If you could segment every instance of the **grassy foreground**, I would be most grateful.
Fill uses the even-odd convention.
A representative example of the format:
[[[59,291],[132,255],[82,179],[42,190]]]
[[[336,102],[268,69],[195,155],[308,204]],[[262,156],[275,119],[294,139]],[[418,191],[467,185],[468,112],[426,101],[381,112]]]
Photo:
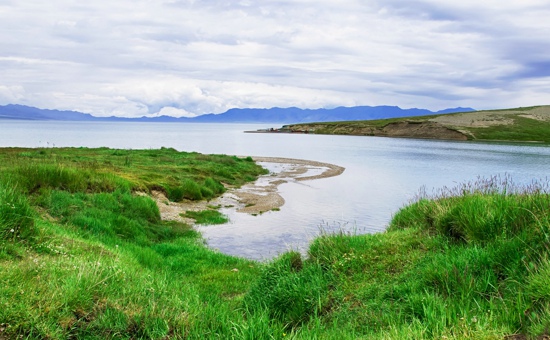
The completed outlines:
[[[42,339],[233,339],[499,339],[513,335],[515,340],[548,335],[550,327],[550,197],[545,183],[518,188],[507,179],[492,178],[423,196],[396,214],[387,232],[373,235],[323,235],[313,242],[306,257],[291,251],[268,263],[258,263],[223,255],[207,249],[198,234],[186,225],[162,222],[154,201],[135,192],[156,189],[168,192],[191,181],[201,188],[211,188],[206,182],[241,184],[264,171],[252,162],[232,157],[180,153],[170,149],[125,151],[105,149],[1,149],[0,185],[0,338]],[[199,190],[204,197],[210,194],[205,190]]]

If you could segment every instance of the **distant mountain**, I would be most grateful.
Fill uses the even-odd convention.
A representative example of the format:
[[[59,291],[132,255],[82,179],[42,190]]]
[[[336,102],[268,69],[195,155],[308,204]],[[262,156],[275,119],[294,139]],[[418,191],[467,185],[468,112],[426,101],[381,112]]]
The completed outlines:
[[[428,115],[436,113],[450,113],[475,111],[471,108],[451,108],[435,112],[425,109],[402,109],[396,106],[371,106],[339,107],[331,109],[302,109],[294,107],[286,108],[254,109],[231,109],[221,114],[207,114],[192,118],[180,118],[167,116],[134,118],[112,117],[96,117],[88,114],[72,111],[49,110],[20,105],[0,106],[0,119],[47,120],[86,121],[130,121],[153,122],[193,122],[216,123],[295,123],[341,121],[368,120],[390,118],[396,118]]]
[[[269,122],[317,122],[340,121],[368,120],[377,119],[428,115],[436,113],[444,113],[474,111],[474,109],[468,108],[457,108],[434,112],[424,109],[402,109],[396,106],[358,106],[356,107],[339,107],[331,109],[302,109],[294,107],[286,108],[254,109],[231,109],[224,113],[219,115],[209,114],[193,118],[194,122],[244,122],[242,123]]]
[[[0,106],[0,119],[8,119],[31,120],[60,120],[83,121],[90,121],[98,118],[93,116],[92,115],[74,111],[65,111],[41,109],[38,108],[20,105],[11,105]]]

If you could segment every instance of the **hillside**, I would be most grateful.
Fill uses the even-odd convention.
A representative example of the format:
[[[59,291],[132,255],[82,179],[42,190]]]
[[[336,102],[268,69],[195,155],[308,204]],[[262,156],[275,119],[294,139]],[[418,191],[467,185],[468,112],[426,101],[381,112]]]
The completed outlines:
[[[364,121],[357,121],[297,124],[285,126],[284,130],[290,132],[303,132],[319,134],[357,135],[374,136],[417,138],[454,140],[507,141],[550,143],[550,105],[500,110],[493,110],[431,115],[405,118]]]

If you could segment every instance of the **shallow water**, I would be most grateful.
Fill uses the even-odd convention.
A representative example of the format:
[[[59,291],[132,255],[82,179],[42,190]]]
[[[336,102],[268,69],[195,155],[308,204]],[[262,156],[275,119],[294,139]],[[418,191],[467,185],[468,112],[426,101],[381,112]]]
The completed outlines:
[[[210,246],[226,253],[256,259],[269,258],[288,249],[306,250],[308,242],[322,230],[332,231],[342,229],[349,232],[370,233],[384,230],[392,215],[416,195],[423,186],[428,191],[473,180],[480,176],[509,175],[520,184],[547,177],[550,167],[550,147],[537,145],[524,145],[397,139],[374,137],[271,134],[247,134],[242,131],[270,127],[265,125],[235,124],[203,124],[92,122],[48,122],[0,120],[0,146],[51,147],[72,146],[124,148],[133,149],[172,147],[181,151],[306,159],[336,164],[347,168],[342,175],[330,178],[284,184],[278,187],[286,202],[280,211],[268,212],[256,217],[224,209],[231,221],[228,225],[200,227]],[[280,165],[273,165],[273,172]]]

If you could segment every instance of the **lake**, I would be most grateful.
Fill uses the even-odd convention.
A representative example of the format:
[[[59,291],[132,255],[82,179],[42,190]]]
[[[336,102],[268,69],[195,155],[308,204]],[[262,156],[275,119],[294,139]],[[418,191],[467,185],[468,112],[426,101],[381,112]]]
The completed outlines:
[[[280,210],[253,216],[234,212],[228,209],[223,210],[230,218],[230,224],[199,228],[210,246],[228,254],[261,260],[271,258],[288,249],[305,250],[309,241],[322,231],[331,232],[341,230],[354,233],[370,233],[383,231],[394,213],[413,198],[424,186],[429,193],[434,189],[452,186],[481,177],[510,175],[515,183],[529,183],[535,179],[546,179],[550,166],[550,147],[541,145],[482,143],[422,140],[395,138],[290,134],[249,134],[242,131],[276,126],[249,124],[144,123],[110,122],[69,122],[0,120],[0,147],[7,147],[103,147],[133,149],[172,147],[181,151],[235,155],[295,158],[331,163],[345,167],[346,171],[337,177],[280,185],[280,191],[286,202]]]

